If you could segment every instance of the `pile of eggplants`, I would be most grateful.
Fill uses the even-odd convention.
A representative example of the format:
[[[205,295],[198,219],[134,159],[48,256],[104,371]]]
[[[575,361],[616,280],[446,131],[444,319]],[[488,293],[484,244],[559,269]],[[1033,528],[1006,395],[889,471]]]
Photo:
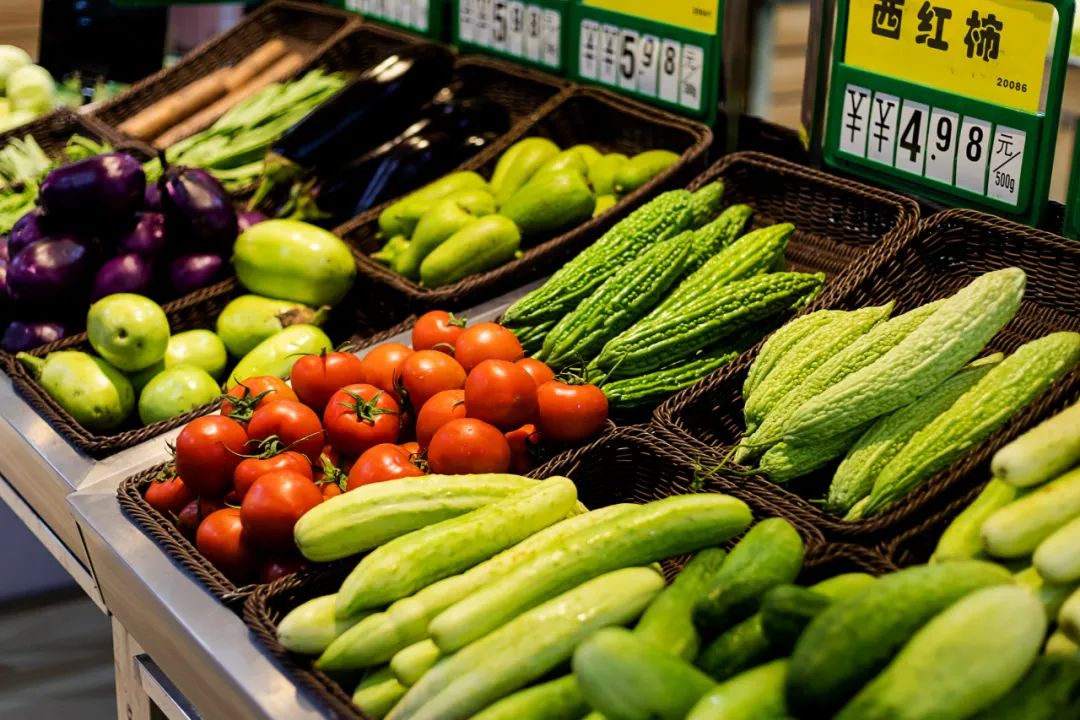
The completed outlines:
[[[52,342],[81,329],[89,303],[106,295],[125,291],[167,301],[222,280],[229,275],[229,257],[235,239],[244,226],[264,218],[238,214],[220,183],[202,169],[172,167],[165,170],[157,184],[148,184],[140,162],[124,152],[110,152],[65,165],[49,173],[39,187],[38,207],[19,219],[0,248],[0,347],[7,352],[18,352]]]
[[[275,143],[266,159],[264,177],[249,206],[264,209],[277,216],[286,216],[332,227],[449,172],[509,129],[509,116],[505,108],[481,96],[480,89],[453,79],[454,58],[446,48],[422,43],[400,51],[354,78],[347,86],[292,127]]]

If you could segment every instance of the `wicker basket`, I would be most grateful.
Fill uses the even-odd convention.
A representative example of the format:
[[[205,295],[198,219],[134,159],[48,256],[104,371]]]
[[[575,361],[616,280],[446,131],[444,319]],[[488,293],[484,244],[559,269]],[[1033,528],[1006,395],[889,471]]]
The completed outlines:
[[[360,21],[358,17],[337,9],[291,0],[278,0],[258,8],[229,30],[213,37],[187,54],[177,63],[139,81],[123,92],[92,110],[93,118],[115,127],[151,105],[213,71],[239,62],[272,38],[281,38],[293,49],[313,58]]]
[[[577,88],[541,113],[533,123],[519,125],[465,167],[490,176],[501,152],[526,135],[548,137],[562,148],[585,142],[605,152],[621,152],[630,155],[652,148],[666,148],[683,154],[680,162],[622,200],[615,208],[558,236],[525,249],[522,256],[499,267],[436,289],[426,289],[368,257],[382,245],[383,239],[378,236],[378,207],[361,215],[337,229],[337,233],[353,246],[360,270],[369,289],[368,305],[384,304],[390,308],[465,308],[547,274],[590,244],[634,208],[663,189],[688,180],[699,169],[712,137],[707,127],[647,107],[608,92],[590,88]]]
[[[910,240],[878,260],[862,278],[828,303],[830,307],[849,310],[896,300],[896,314],[953,293],[984,272],[1016,265],[1028,272],[1026,296],[1016,317],[991,341],[988,350],[1010,352],[1023,343],[1057,330],[1080,330],[1080,246],[1066,239],[970,210],[951,210],[926,218]],[[991,453],[1030,425],[1063,408],[1080,393],[1080,369],[1074,369],[1039,399],[960,460],[927,481],[887,511],[868,520],[846,523],[826,514],[807,498],[818,497],[827,489],[831,467],[783,487],[753,476],[740,480],[778,505],[811,517],[828,538],[857,538],[864,542],[886,542],[940,510],[987,477]],[[741,388],[751,360],[746,357],[670,400],[657,413],[664,432],[684,455],[703,463],[721,463],[741,438],[743,429]]]

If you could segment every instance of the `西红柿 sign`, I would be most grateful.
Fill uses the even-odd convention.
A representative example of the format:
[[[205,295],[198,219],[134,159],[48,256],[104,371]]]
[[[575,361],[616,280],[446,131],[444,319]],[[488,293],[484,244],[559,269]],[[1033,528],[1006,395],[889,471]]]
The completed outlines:
[[[445,0],[344,0],[344,6],[347,10],[415,32],[439,39],[442,33],[442,10]]]
[[[1047,199],[1068,46],[1061,24],[1071,29],[1073,2],[1033,0],[839,0],[824,153],[828,164],[951,204],[966,205],[1036,221]],[[1054,33],[1055,7],[1059,16],[1057,37]]]
[[[570,0],[453,0],[453,42],[463,49],[493,54],[540,67],[550,72],[561,73],[565,71],[565,40],[568,24]]]

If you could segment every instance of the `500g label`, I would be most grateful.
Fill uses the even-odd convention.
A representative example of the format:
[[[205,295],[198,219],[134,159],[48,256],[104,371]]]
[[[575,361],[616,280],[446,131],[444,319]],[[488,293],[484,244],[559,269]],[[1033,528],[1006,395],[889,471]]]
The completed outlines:
[[[1023,83],[999,77],[996,79],[996,86],[1014,90],[1025,93],[1028,91],[1028,87],[1027,83]]]

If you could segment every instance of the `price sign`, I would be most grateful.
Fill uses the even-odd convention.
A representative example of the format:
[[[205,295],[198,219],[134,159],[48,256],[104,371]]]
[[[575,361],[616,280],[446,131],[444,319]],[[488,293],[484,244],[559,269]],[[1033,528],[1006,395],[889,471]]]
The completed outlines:
[[[568,26],[570,0],[455,0],[452,7],[455,43],[470,51],[477,51],[509,58],[559,73],[564,72],[566,65],[563,56],[567,45],[564,39]]]
[[[574,7],[570,40],[577,50],[570,54],[572,76],[579,80],[600,84],[672,110],[710,122],[716,119],[720,78],[720,34],[723,4],[715,0],[582,0]]]
[[[899,189],[924,195],[940,202],[994,211],[1036,224],[1045,206],[1048,193],[1074,6],[1072,0],[839,0],[823,155],[829,165],[879,181],[884,178]]]
[[[437,38],[441,37],[443,23],[442,19],[445,0],[345,0],[345,8],[369,18],[380,21],[431,37]]]

